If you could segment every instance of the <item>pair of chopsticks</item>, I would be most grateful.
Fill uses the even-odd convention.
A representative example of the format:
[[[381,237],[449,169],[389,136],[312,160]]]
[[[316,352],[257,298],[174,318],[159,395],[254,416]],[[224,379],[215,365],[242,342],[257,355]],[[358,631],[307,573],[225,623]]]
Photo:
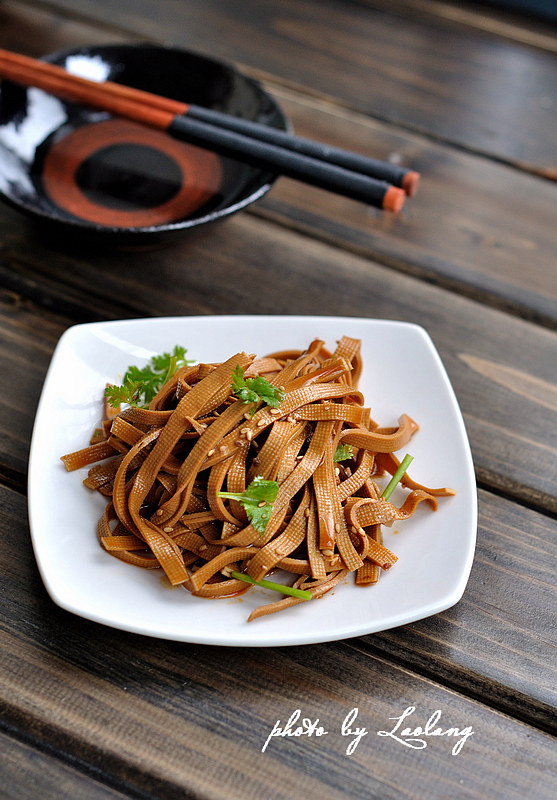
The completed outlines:
[[[406,197],[416,193],[419,173],[395,165],[296,136],[287,132],[191,104],[184,103],[110,81],[96,82],[74,75],[56,65],[0,49],[0,77],[23,85],[36,87],[63,99],[110,112],[166,132],[173,137],[241,161],[362,202],[375,207],[397,212],[401,210]]]

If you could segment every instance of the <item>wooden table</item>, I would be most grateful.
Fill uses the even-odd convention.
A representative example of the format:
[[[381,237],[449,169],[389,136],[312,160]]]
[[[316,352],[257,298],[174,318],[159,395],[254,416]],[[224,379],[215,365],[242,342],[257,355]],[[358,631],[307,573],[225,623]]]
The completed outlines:
[[[423,174],[420,192],[399,215],[383,213],[283,178],[262,201],[198,240],[147,252],[88,251],[42,238],[31,221],[5,205],[0,209],[1,443],[0,455],[3,605],[1,610],[2,796],[6,798],[196,798],[210,800],[245,798],[431,798],[553,798],[557,789],[555,742],[555,619],[557,403],[557,38],[551,25],[474,6],[430,0],[293,1],[159,0],[3,0],[0,4],[0,47],[35,55],[87,43],[151,41],[169,43],[230,60],[263,83],[284,108],[299,133],[410,166]],[[56,607],[46,594],[32,553],[26,515],[26,465],[34,414],[50,357],[62,331],[77,322],[146,316],[226,313],[346,315],[411,321],[426,327],[441,354],[462,407],[475,461],[480,507],[477,552],[464,599],[448,611],[405,627],[335,643],[270,649],[218,648],[151,639],[90,623]],[[447,739],[429,740],[426,749],[414,750],[376,734],[411,705],[422,722],[439,710],[446,725],[471,726],[474,733],[455,756]],[[369,733],[350,756],[340,735],[275,740],[263,749],[273,725],[296,710],[337,732],[353,707]]]

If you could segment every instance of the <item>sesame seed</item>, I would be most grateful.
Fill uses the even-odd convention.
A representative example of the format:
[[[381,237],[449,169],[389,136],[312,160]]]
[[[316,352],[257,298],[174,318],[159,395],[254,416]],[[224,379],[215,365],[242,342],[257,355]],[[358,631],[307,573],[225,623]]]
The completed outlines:
[[[261,508],[267,505],[266,501],[262,501],[258,503],[258,507]]]
[[[280,415],[282,412],[277,408],[271,408],[270,410],[270,414],[274,416]]]
[[[322,552],[324,556],[329,557],[330,557],[333,555],[333,551],[330,549],[324,549]]]
[[[264,419],[260,419],[257,423],[257,427],[260,428],[264,427],[266,424],[265,420]]]
[[[167,526],[163,528],[163,531],[168,533],[173,531],[174,529],[174,528],[170,526]]]
[[[241,446],[243,443],[241,439],[236,439],[234,442],[235,445],[237,446]]]
[[[307,518],[309,518],[310,514],[309,508],[306,508],[304,511],[304,516]]]
[[[199,546],[199,550],[200,552],[208,549],[208,545],[204,544],[203,544]]]
[[[336,522],[334,528],[336,533],[340,533],[341,529],[341,527],[340,523]]]
[[[218,451],[222,453],[226,452],[227,449],[225,445],[220,445],[218,449],[220,450]]]
[[[209,457],[215,454],[215,448],[211,448],[208,452],[207,454]]]

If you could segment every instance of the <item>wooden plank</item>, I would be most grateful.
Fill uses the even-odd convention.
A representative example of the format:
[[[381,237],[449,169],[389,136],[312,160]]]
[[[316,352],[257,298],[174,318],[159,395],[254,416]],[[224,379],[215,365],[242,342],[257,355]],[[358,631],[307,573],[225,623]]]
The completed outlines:
[[[556,334],[377,265],[373,262],[312,240],[248,215],[238,215],[198,240],[153,252],[57,252],[56,257],[44,258],[40,250],[28,247],[24,229],[11,222],[9,213],[0,218],[0,233],[7,257],[17,260],[17,272],[5,271],[4,278],[10,289],[26,297],[28,285],[35,294],[39,285],[46,294],[41,303],[45,305],[53,288],[57,299],[68,293],[72,301],[80,296],[82,309],[106,308],[109,319],[121,308],[122,316],[133,316],[243,313],[354,316],[399,319],[420,324],[427,329],[438,347],[463,410],[480,481],[507,493],[555,512],[557,505],[551,471],[547,468],[557,445],[554,423]],[[25,334],[23,346],[33,350],[33,335]],[[24,409],[26,416],[33,413],[31,404]],[[8,413],[2,425],[10,426]],[[18,399],[7,401],[18,407]]]
[[[89,44],[110,44],[133,40],[133,34],[126,35],[120,34],[113,30],[109,32],[102,26],[91,27],[86,21],[76,20],[66,13],[42,7],[38,7],[34,4],[18,2],[18,0],[4,0],[0,6],[0,37],[3,49],[9,49],[36,57],[48,53]]]
[[[447,19],[454,23],[476,31],[483,31],[521,43],[553,52],[557,51],[557,41],[547,20],[532,13],[527,13],[524,7],[522,14],[518,9],[514,10],[512,1],[503,9],[503,3],[468,2],[464,3],[449,0],[389,0],[359,0],[372,7],[393,10],[398,14],[420,18]]]
[[[75,769],[25,743],[19,742],[0,732],[0,782],[3,800],[36,800],[40,796],[41,800],[123,800],[127,795],[102,785],[95,780],[80,773]]]
[[[557,788],[553,741],[539,729],[551,730],[554,680],[550,649],[556,641],[549,612],[554,571],[548,546],[553,520],[482,492],[479,553],[465,599],[452,610],[404,629],[345,643],[264,651],[187,646],[119,633],[78,619],[53,607],[45,594],[30,552],[23,496],[0,488],[0,526],[4,547],[0,575],[5,603],[0,613],[0,695],[5,726],[40,749],[10,756],[32,776],[43,752],[49,752],[133,796],[220,798],[292,797],[300,792],[309,798],[484,798],[487,784],[492,798],[553,797]],[[464,406],[481,479],[530,502],[554,509],[548,461],[554,455],[555,335],[386,269],[244,214],[198,243],[155,253],[97,253],[40,243],[29,224],[10,211],[0,215],[0,331],[5,382],[0,418],[9,435],[0,455],[0,478],[21,487],[31,418],[49,354],[60,331],[72,321],[139,314],[248,312],[352,313],[419,320],[434,334]],[[430,738],[421,752],[376,733],[390,728],[405,706],[417,708],[410,721],[423,725],[436,708],[445,725],[470,726],[474,732],[457,756],[451,755],[452,739]],[[274,739],[261,751],[276,719],[284,723],[294,709],[330,728],[326,737]],[[339,729],[351,707],[369,731],[351,757]],[[293,225],[293,206],[278,200],[259,213]],[[427,270],[407,258],[385,255],[383,261],[423,277]],[[80,775],[60,775],[60,785],[75,786],[79,797]],[[365,255],[351,231],[338,240]],[[57,762],[46,765],[48,791],[56,778]],[[104,797],[102,784],[93,783],[86,797]],[[314,224],[308,209],[297,225]],[[336,239],[333,219],[323,238]],[[389,224],[380,216],[377,228],[387,230]]]
[[[53,314],[38,314],[36,306],[20,297],[17,293],[4,290],[0,294],[1,321],[0,325],[0,370],[11,379],[4,381],[0,407],[2,438],[0,465],[0,479],[12,485],[23,488],[26,480],[28,453],[32,430],[34,412],[28,413],[36,408],[45,374],[55,345],[63,331],[68,325],[68,320]]]
[[[383,160],[399,162],[420,172],[422,177],[418,196],[407,201],[403,211],[396,217],[385,216],[359,203],[281,178],[266,197],[253,208],[254,212],[407,272],[424,277],[472,297],[555,327],[557,323],[557,282],[555,278],[557,232],[552,222],[557,206],[557,184],[519,172],[511,167],[397,131],[356,114],[340,113],[329,104],[317,102],[272,85],[267,87],[280,102],[299,134],[358,152],[367,153]]]
[[[300,795],[309,798],[411,798],[484,797],[487,784],[492,800],[516,800],[532,796],[549,800],[557,788],[552,737],[381,658],[360,652],[343,642],[305,647],[252,649],[191,646],[123,633],[85,621],[54,607],[45,595],[30,551],[23,496],[0,488],[3,512],[0,521],[4,550],[0,571],[6,601],[0,610],[0,694],[5,722],[52,749],[66,753],[128,791],[170,798],[186,797],[254,800],[272,791],[277,800]],[[451,754],[458,737],[421,737],[427,747],[414,750],[379,732],[392,733],[396,718],[413,706],[411,722],[423,726],[438,711],[438,726],[472,729],[459,754]],[[302,717],[319,722],[329,733],[320,737],[275,737],[265,744],[278,719],[283,725],[298,708]],[[352,709],[358,709],[357,725],[368,730],[350,756],[345,752],[352,737],[341,735],[343,722]]]
[[[557,522],[485,492],[480,492],[480,514],[476,555],[469,583],[463,599],[451,609],[433,618],[359,640],[356,645],[386,656],[478,698],[489,697],[490,703],[519,718],[524,714],[528,720],[556,733],[557,669],[552,653],[557,645],[557,627],[554,614],[557,578]]]
[[[487,681],[483,675],[481,655],[488,646],[495,668],[489,679],[500,684],[493,694],[499,704],[516,710],[525,704],[530,708],[528,712],[538,724],[547,724],[548,706],[552,703],[550,658],[544,650],[545,642],[551,631],[551,597],[539,608],[533,608],[530,595],[531,581],[536,584],[536,594],[545,598],[551,572],[551,531],[555,523],[528,510],[512,507],[482,492],[479,547],[475,570],[486,569],[489,574],[480,573],[476,586],[476,596],[468,601],[469,593],[458,607],[445,615],[439,631],[428,628],[424,631],[419,623],[407,629],[407,636],[393,641],[389,633],[374,638],[379,647],[400,658],[427,670],[430,649],[436,656],[435,672],[441,671],[446,680],[456,680],[472,692],[483,690]],[[21,301],[4,306],[0,321],[0,336],[4,345],[0,350],[0,370],[11,377],[4,387],[2,414],[2,449],[0,460],[3,464],[15,465],[24,473],[33,414],[50,353],[63,329],[70,323],[70,319],[38,309],[30,302]],[[454,651],[446,658],[446,630],[451,630],[455,640]],[[90,312],[90,295],[82,295],[82,314]],[[491,562],[497,562],[506,580],[502,582],[499,570],[491,571]],[[502,609],[505,613],[512,608],[511,618],[498,619]],[[256,284],[256,277],[240,282]],[[276,249],[284,255],[288,251],[277,245]],[[513,537],[512,545],[508,543],[509,530]],[[483,544],[487,534],[490,544]],[[522,620],[515,620],[519,610]]]
[[[555,179],[557,170],[553,132],[557,125],[556,79],[557,55],[501,38],[495,33],[477,32],[443,17],[410,17],[405,12],[337,0],[328,3],[325,22],[319,0],[294,1],[250,0],[240,4],[166,1],[153,16],[150,0],[123,0],[116,6],[109,0],[50,0],[54,7],[83,13],[103,24],[110,23],[142,36],[185,46],[244,64],[251,70],[275,76],[290,85],[312,91],[322,97],[334,98],[346,107],[513,163]]]
[[[253,208],[253,212],[431,281],[553,327],[557,326],[557,283],[554,278],[557,231],[552,222],[557,201],[557,185],[506,166],[418,136],[288,90],[274,84],[266,84],[292,120],[297,133],[383,159],[399,161],[422,172],[420,195],[409,202],[397,218],[377,212],[367,206],[281,178],[267,197]],[[62,20],[46,11],[32,13],[25,5],[9,2],[0,7],[0,45],[37,55],[48,49],[49,36],[58,48],[106,39],[106,31],[96,26]]]
[[[490,695],[494,704],[505,710],[523,713],[527,719],[547,727],[551,718],[555,683],[554,666],[547,648],[555,637],[551,589],[556,561],[554,520],[481,491],[478,548],[471,583],[463,601],[441,617],[409,626],[400,632],[375,635],[370,643],[376,652],[385,652],[407,664],[433,674],[478,696]],[[40,312],[30,303],[21,303],[15,314],[13,307],[0,315],[0,337],[4,345],[0,350],[0,370],[11,378],[5,385],[2,400],[2,442],[0,464],[18,468],[24,473],[33,415],[50,352],[68,322],[61,316]],[[484,654],[488,649],[490,654],[489,669],[485,674]],[[533,605],[532,597],[540,597],[540,605]],[[23,473],[16,485],[24,487]],[[435,667],[428,666],[433,656]],[[29,362],[35,365],[33,370],[28,369]]]

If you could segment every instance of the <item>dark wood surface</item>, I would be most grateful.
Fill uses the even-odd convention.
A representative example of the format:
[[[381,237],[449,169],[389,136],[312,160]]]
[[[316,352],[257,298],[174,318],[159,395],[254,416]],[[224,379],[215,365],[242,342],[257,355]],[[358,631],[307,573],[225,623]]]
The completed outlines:
[[[0,210],[0,503],[2,606],[0,613],[0,783],[7,798],[306,798],[413,799],[554,797],[557,790],[555,626],[557,409],[557,147],[557,30],[539,21],[471,5],[423,0],[265,2],[102,0],[3,0],[0,4],[0,47],[35,55],[88,43],[151,41],[178,45],[227,59],[264,83],[284,108],[299,133],[383,158],[395,158],[423,173],[421,190],[397,218],[282,178],[262,201],[195,241],[178,240],[167,248],[132,252],[88,249],[45,237],[30,220],[3,204]],[[478,545],[468,588],[458,605],[432,618],[370,636],[314,646],[269,649],[215,648],[149,639],[87,622],[56,607],[46,594],[31,549],[26,512],[27,456],[35,411],[50,357],[62,332],[77,322],[134,317],[224,313],[326,314],[401,319],[425,326],[442,356],[461,406],[471,443],[479,487]],[[418,752],[376,734],[411,705],[418,725],[439,709],[445,723],[474,730],[458,755],[451,755],[452,742],[440,737]],[[330,729],[327,737],[274,740],[261,752],[273,725],[297,710]],[[352,707],[368,731],[351,757],[339,729]]]

